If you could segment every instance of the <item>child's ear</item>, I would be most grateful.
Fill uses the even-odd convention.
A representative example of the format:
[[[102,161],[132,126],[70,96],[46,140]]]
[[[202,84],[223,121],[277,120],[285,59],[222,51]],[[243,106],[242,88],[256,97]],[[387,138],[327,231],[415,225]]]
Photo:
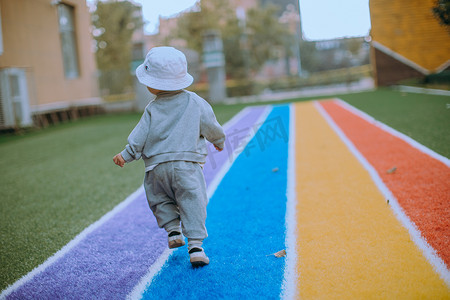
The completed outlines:
[[[148,91],[154,95],[156,95],[162,91],[155,89],[154,89],[147,86]]]

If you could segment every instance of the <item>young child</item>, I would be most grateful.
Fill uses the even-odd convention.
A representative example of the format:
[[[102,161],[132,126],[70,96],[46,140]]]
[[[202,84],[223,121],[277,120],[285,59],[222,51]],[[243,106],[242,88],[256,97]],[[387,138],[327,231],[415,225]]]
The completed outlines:
[[[136,69],[136,77],[156,98],[148,104],[139,122],[128,138],[128,144],[122,152],[114,156],[113,162],[122,168],[126,163],[143,158],[145,165],[144,187],[149,205],[160,227],[168,231],[168,248],[177,248],[185,245],[184,236],[188,238],[188,250],[193,267],[208,265],[209,260],[202,247],[203,240],[208,236],[205,225],[206,217],[206,208],[208,201],[202,167],[206,160],[207,150],[205,139],[211,142],[219,152],[223,150],[225,138],[224,131],[217,121],[211,106],[195,93],[183,90],[192,84],[193,78],[187,71],[187,62],[183,53],[173,47],[155,47],[149,51],[143,64]]]

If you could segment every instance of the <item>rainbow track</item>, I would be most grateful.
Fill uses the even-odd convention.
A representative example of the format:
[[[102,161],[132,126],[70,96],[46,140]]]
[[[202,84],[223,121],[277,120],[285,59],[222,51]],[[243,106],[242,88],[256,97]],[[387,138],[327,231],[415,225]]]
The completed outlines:
[[[296,299],[349,299],[358,298],[409,299],[413,298],[450,299],[450,179],[449,160],[421,145],[337,99],[324,101],[247,108],[226,124],[227,144],[223,153],[211,152],[204,170],[210,198],[207,223],[209,236],[204,245],[211,260],[210,265],[201,269],[191,269],[185,247],[169,251],[166,247],[166,234],[159,229],[147,206],[142,188],[137,191],[98,222],[93,224],[43,264],[2,292],[0,299],[215,299],[219,298]],[[287,257],[278,258],[271,254],[286,248]]]

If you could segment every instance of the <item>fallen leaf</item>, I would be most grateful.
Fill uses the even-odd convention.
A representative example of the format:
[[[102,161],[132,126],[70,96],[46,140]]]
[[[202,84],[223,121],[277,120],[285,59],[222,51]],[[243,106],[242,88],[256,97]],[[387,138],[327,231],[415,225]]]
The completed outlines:
[[[272,172],[276,172],[280,170],[278,169],[280,168],[276,167],[272,169]]]
[[[394,167],[386,171],[389,175],[390,174],[394,173],[397,169],[395,166]]]
[[[280,258],[286,256],[286,251],[284,250],[280,250],[282,251],[279,251],[275,253],[268,255],[267,256],[273,255],[278,258]]]

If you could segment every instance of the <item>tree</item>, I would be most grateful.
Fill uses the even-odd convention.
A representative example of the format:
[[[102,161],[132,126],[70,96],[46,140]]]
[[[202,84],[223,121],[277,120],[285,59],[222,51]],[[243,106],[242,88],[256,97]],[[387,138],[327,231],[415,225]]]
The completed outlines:
[[[438,19],[439,23],[445,27],[450,31],[450,0],[436,0],[435,5],[432,9],[434,16]]]
[[[208,1],[199,1],[194,11],[186,13],[179,18],[176,36],[187,41],[188,47],[202,53],[203,45],[203,34],[207,31],[213,29],[219,30],[223,41],[227,75],[232,78],[239,79],[248,76],[249,71],[254,73],[260,70],[264,63],[270,59],[275,57],[276,49],[282,46],[289,34],[287,28],[278,22],[277,11],[277,7],[268,5],[261,8],[250,9],[247,13],[244,27],[244,21],[238,19],[235,12],[231,7],[228,1],[216,0],[210,0]]]
[[[178,23],[178,30],[175,36],[186,40],[188,47],[201,53],[203,49],[203,36],[206,31],[214,29],[219,31],[223,34],[231,20],[236,18],[235,14],[228,1],[216,0],[209,0],[207,1],[198,1],[194,7],[193,11],[185,13],[179,17]]]
[[[292,37],[288,30],[287,26],[279,22],[277,17],[279,8],[273,5],[267,5],[261,8],[251,9],[248,12],[248,21],[247,25],[249,33],[249,46],[251,54],[250,57],[250,67],[253,72],[258,72],[267,60],[278,58],[277,49],[287,49],[286,45],[293,41]]]
[[[93,33],[96,44],[96,59],[98,68],[101,72],[99,82],[102,90],[107,89],[111,94],[123,93],[127,86],[132,86],[132,77],[130,73],[131,54],[132,48],[131,41],[133,33],[137,28],[142,27],[143,23],[140,12],[141,7],[133,4],[128,1],[121,1],[113,0],[101,1],[97,0],[96,5],[96,9],[92,15],[92,21],[94,28]]]
[[[317,71],[320,64],[321,63],[319,58],[317,54],[316,45],[317,44],[313,41],[301,41],[300,44],[300,50],[302,62],[302,70],[311,73]]]
[[[298,5],[298,0],[260,0],[260,2],[263,6],[268,5],[274,5],[280,8],[279,13],[278,11],[278,16],[281,17],[282,13],[287,9],[289,5],[293,5],[298,9],[299,3]]]

